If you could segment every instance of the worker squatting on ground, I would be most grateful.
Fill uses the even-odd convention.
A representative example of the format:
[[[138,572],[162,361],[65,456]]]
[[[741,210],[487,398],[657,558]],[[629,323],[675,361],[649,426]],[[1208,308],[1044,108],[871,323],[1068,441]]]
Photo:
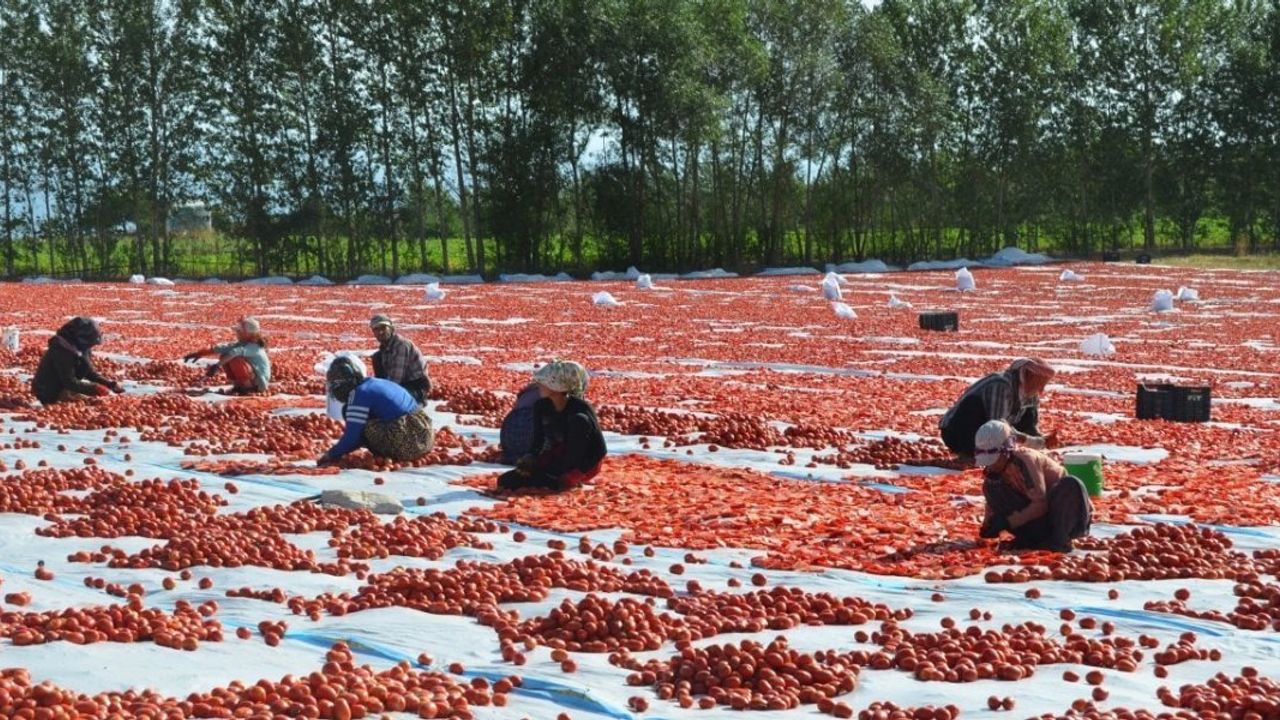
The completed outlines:
[[[373,373],[374,377],[391,381],[401,386],[413,397],[418,404],[424,405],[431,389],[430,381],[421,352],[412,341],[397,333],[393,322],[388,316],[380,314],[374,316],[370,322],[370,327],[379,344],[379,349],[372,355]]]
[[[267,393],[271,378],[271,364],[266,349],[267,342],[261,333],[260,323],[252,317],[243,317],[232,328],[236,335],[236,342],[221,344],[185,355],[183,361],[192,362],[207,356],[218,356],[218,362],[208,367],[205,375],[210,378],[221,369],[232,384],[232,392],[236,394]]]
[[[1053,435],[1042,437],[1039,428],[1039,399],[1047,384],[1055,374],[1055,370],[1044,361],[1032,358],[1022,358],[1014,361],[1005,371],[987,375],[970,386],[940,420],[941,437],[946,445],[963,459],[971,459],[974,453],[974,439],[979,427],[991,420],[1002,420],[1012,426],[1015,438],[1022,444],[1035,449],[1043,449],[1056,441]]]
[[[533,438],[530,451],[518,461],[516,468],[502,475],[498,481],[499,488],[506,490],[535,487],[562,490],[576,487],[596,476],[608,451],[595,412],[584,396],[587,383],[587,372],[578,362],[554,361],[539,369],[534,375],[541,397],[533,407]]]
[[[125,392],[120,384],[103,376],[95,370],[92,361],[92,348],[102,342],[102,335],[99,327],[95,321],[87,317],[76,317],[63,325],[49,341],[48,348],[42,357],[32,381],[32,393],[45,405],[63,401]]]
[[[360,368],[348,357],[341,356],[334,359],[326,372],[326,383],[329,394],[343,402],[343,414],[346,425],[341,437],[333,447],[318,459],[317,465],[329,465],[362,445],[375,455],[402,462],[415,460],[430,452],[434,443],[433,426],[425,411],[404,388],[388,380],[364,377]]]
[[[1088,534],[1092,518],[1092,507],[1082,480],[1068,474],[1063,466],[1043,452],[1017,445],[1013,428],[1003,420],[993,420],[982,425],[975,435],[976,461],[984,470],[983,492],[986,502],[986,514],[980,533],[982,538],[997,538],[1003,530],[1014,535],[1014,548],[1047,549],[1059,552],[1072,552],[1073,540]]]

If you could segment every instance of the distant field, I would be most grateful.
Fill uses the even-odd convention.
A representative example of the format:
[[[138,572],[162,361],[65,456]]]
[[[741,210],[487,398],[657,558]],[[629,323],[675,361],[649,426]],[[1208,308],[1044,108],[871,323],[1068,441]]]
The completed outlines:
[[[1242,270],[1280,270],[1280,253],[1270,253],[1241,256],[1219,255],[1194,255],[1159,258],[1155,261],[1160,264],[1180,267],[1233,269]]]

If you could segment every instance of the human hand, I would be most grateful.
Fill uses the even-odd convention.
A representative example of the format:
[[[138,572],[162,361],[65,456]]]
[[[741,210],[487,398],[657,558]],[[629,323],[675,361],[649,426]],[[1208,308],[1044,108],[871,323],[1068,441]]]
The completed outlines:
[[[1038,436],[1027,436],[1023,442],[1026,447],[1037,450],[1044,450],[1047,446],[1046,438]]]
[[[316,462],[317,467],[327,467],[336,464],[336,461],[326,453],[318,458]]]
[[[1001,532],[1010,529],[1007,517],[998,515],[987,519],[983,524],[979,533],[980,537],[986,539],[993,539],[999,537]]]
[[[94,385],[94,394],[99,397],[107,396],[110,392],[110,388],[104,385]]]
[[[123,394],[125,391],[124,387],[117,381],[113,381],[107,386],[111,391],[117,394]]]

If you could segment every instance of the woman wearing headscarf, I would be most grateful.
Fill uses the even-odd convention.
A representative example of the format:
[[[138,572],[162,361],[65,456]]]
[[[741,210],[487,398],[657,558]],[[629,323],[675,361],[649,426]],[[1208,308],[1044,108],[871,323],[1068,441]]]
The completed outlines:
[[[575,362],[557,360],[547,364],[536,372],[533,379],[541,397],[533,406],[533,437],[530,451],[518,461],[517,467],[501,476],[498,482],[499,489],[510,490],[535,487],[562,490],[574,488],[596,476],[607,453],[607,448],[594,409],[584,398],[588,376],[584,367]]]
[[[102,335],[97,323],[89,317],[76,317],[63,325],[49,342],[48,347],[39,364],[32,382],[33,393],[43,404],[48,405],[56,402],[86,397],[106,395],[110,392],[123,393],[123,387],[117,382],[106,378],[96,371],[92,362],[92,348],[101,343]]]
[[[405,389],[390,380],[366,377],[360,367],[347,356],[339,356],[332,361],[326,373],[327,394],[343,403],[344,432],[339,440],[316,463],[321,466],[334,464],[338,459],[362,446],[366,447],[373,455],[403,462],[415,460],[430,452],[434,445],[434,434],[431,422],[425,411]]]
[[[209,366],[206,374],[210,378],[221,369],[232,384],[232,392],[237,394],[260,393],[267,391],[271,380],[271,364],[266,349],[267,341],[262,335],[259,322],[254,317],[243,317],[232,328],[236,335],[236,341],[222,344],[187,354],[183,359],[187,362],[193,362],[203,357],[217,355],[218,362]]]
[[[1092,518],[1092,506],[1083,482],[1067,473],[1063,466],[1043,452],[1016,444],[1014,429],[1005,421],[993,420],[982,425],[975,435],[976,463],[984,469],[983,491],[986,502],[986,513],[979,536],[990,539],[998,537],[1005,530],[1014,536],[1014,548],[1045,549],[1066,553],[1073,551],[1073,540],[1088,534]]]
[[[1031,448],[1045,449],[1050,439],[1041,436],[1039,428],[1039,399],[1049,381],[1054,377],[1056,371],[1047,363],[1037,358],[1021,358],[1012,362],[1006,370],[985,376],[970,386],[943,416],[939,422],[943,442],[956,454],[968,458],[975,454],[974,440],[977,430],[985,423],[992,420],[1002,420],[1012,426],[1015,439]]]

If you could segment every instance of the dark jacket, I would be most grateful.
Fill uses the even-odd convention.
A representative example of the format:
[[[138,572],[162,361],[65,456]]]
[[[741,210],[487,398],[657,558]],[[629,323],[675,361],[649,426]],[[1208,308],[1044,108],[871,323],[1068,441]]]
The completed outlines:
[[[522,390],[518,396],[514,407],[503,420],[500,431],[500,445],[502,449],[502,456],[504,464],[513,465],[522,457],[530,453],[533,447],[535,406],[540,399],[537,383],[531,383]]]
[[[591,471],[607,456],[607,448],[594,410],[590,404],[584,400],[570,397],[564,411],[558,413],[550,399],[540,399],[534,406],[534,435],[530,453],[535,458],[538,470],[557,476],[572,470]]]
[[[100,342],[101,336],[95,324],[85,318],[76,318],[64,325],[49,342],[47,351],[42,358],[32,381],[33,394],[43,403],[47,405],[57,401],[64,391],[85,395],[96,395],[98,385],[111,385],[110,381],[95,370],[92,363],[91,348]]]

